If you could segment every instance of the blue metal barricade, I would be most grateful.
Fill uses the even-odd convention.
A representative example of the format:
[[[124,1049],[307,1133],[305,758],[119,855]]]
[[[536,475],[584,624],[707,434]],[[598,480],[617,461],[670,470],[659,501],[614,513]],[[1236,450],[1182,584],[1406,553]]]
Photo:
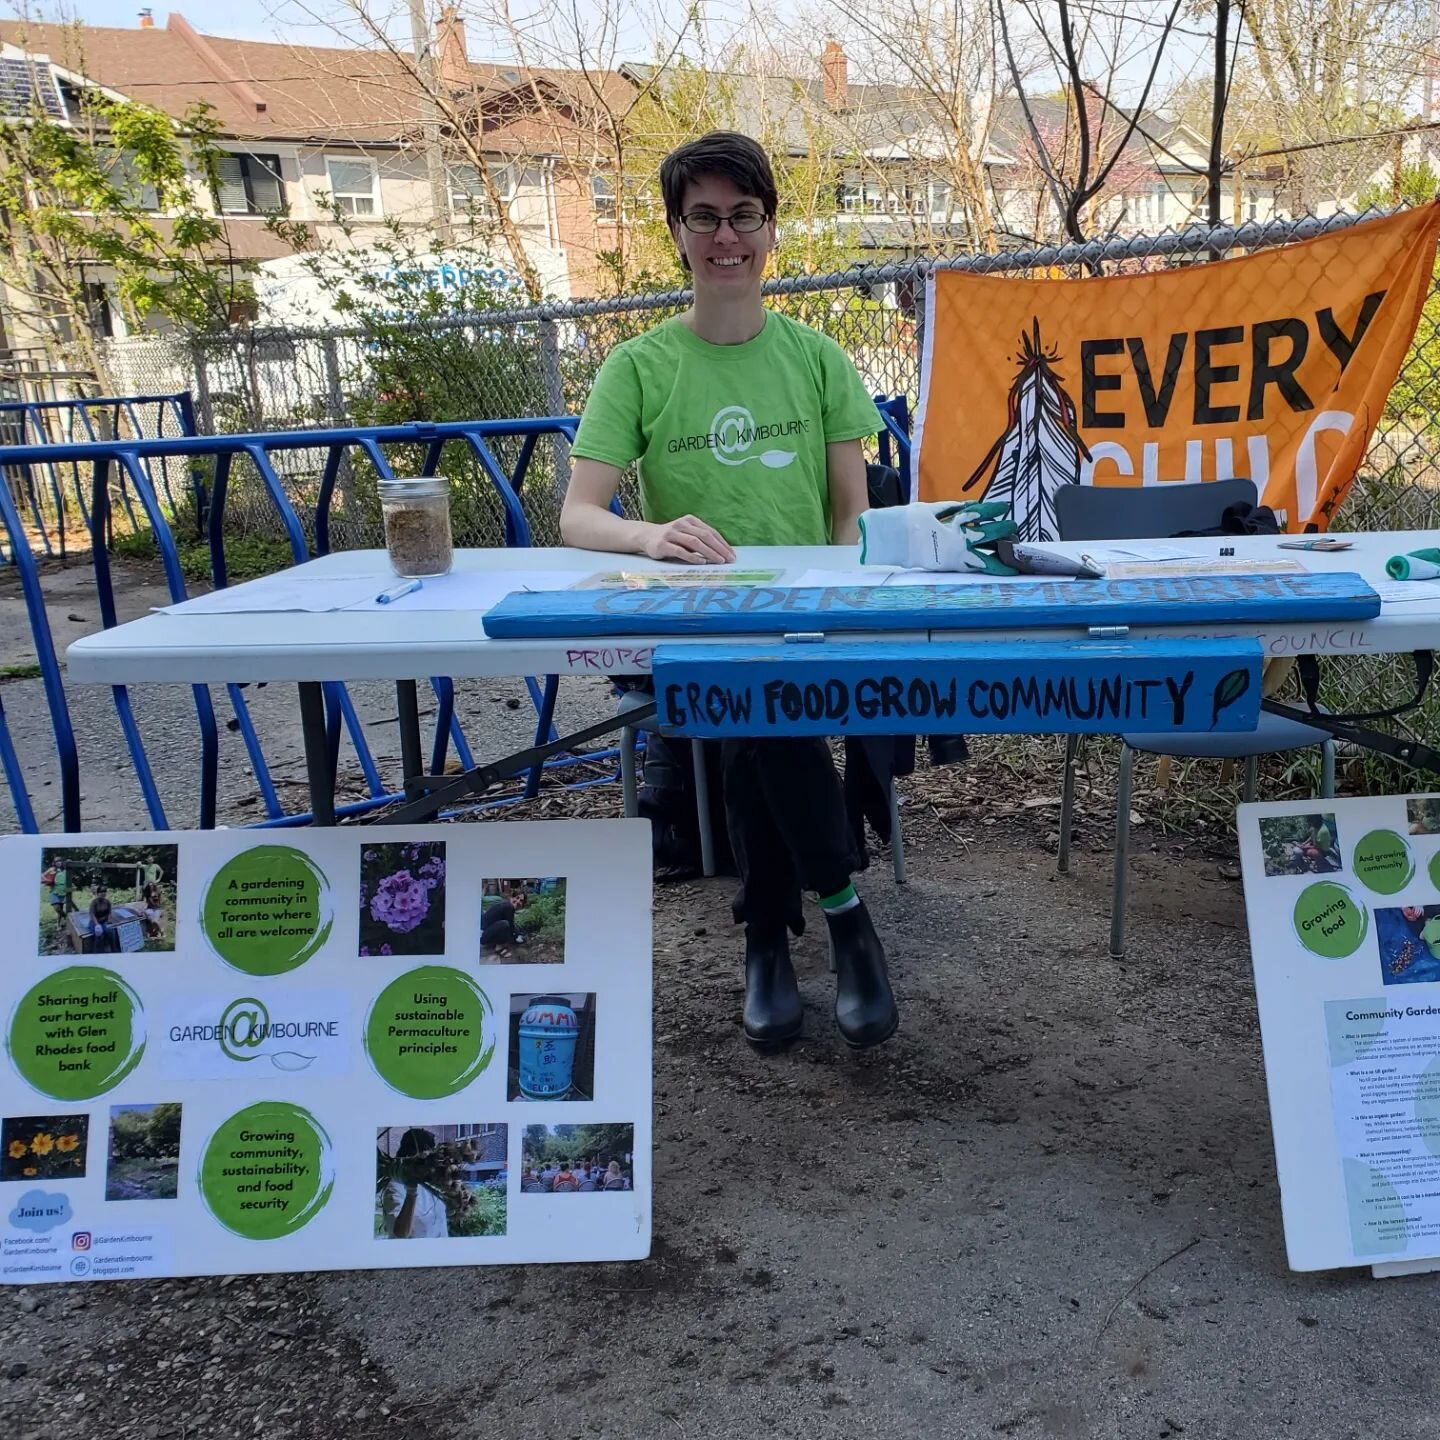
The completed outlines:
[[[344,464],[363,459],[379,477],[392,474],[386,446],[424,446],[426,473],[434,473],[446,445],[457,444],[476,460],[500,503],[505,543],[525,547],[532,539],[519,494],[538,441],[545,436],[573,440],[574,418],[549,419],[459,422],[364,428],[143,440],[99,439],[85,443],[0,446],[0,514],[14,546],[46,692],[61,772],[63,822],[67,830],[81,829],[79,771],[67,700],[45,613],[37,569],[13,495],[27,493],[36,471],[73,474],[89,493],[88,515],[102,622],[108,629],[118,618],[105,538],[116,495],[134,495],[142,518],[154,534],[170,596],[178,602],[186,593],[179,555],[153,475],[165,472],[157,462],[178,459],[197,474],[212,464],[211,491],[203,501],[214,583],[229,583],[225,552],[226,515],[237,456],[254,466],[296,564],[311,557],[302,517],[276,467],[276,457],[290,451],[324,452],[324,461],[313,521],[316,552],[329,550],[332,498]],[[343,813],[356,813],[390,801],[346,688],[337,682],[326,686],[327,722],[336,746],[342,724],[349,732],[369,797],[341,808]],[[267,815],[263,824],[302,824],[309,817],[284,813],[240,686],[227,687]],[[207,687],[192,688],[201,740],[199,824],[214,825],[218,743],[215,714]],[[163,829],[168,823],[126,690],[114,686],[116,709],[152,824]],[[431,768],[442,770],[451,743],[463,765],[474,761],[455,712],[453,681],[436,676],[437,718]],[[529,681],[539,717],[537,740],[553,736],[554,676],[541,687]],[[8,762],[8,738],[0,728],[0,764],[12,784],[22,826],[33,813],[17,768]],[[497,457],[492,442],[506,437],[521,440],[520,457],[508,473]]]

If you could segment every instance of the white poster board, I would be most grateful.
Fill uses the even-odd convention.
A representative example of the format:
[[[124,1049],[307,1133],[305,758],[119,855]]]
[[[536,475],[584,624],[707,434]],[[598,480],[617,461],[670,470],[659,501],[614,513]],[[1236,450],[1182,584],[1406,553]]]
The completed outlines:
[[[1296,1271],[1369,1264],[1386,1274],[1440,1256],[1440,796],[1393,796],[1240,806],[1237,823],[1288,1259]]]
[[[0,910],[9,920],[0,987],[5,1053],[0,1065],[0,1281],[23,1284],[93,1278],[644,1258],[649,1252],[651,1217],[651,855],[646,821],[590,821],[3,838],[0,842]],[[143,924],[143,949],[128,948],[121,930]]]

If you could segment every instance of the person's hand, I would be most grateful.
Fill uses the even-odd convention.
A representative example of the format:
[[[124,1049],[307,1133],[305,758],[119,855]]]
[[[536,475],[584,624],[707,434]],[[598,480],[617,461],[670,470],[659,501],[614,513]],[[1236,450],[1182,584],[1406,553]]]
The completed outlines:
[[[733,562],[736,557],[733,549],[719,532],[695,516],[686,515],[662,525],[653,525],[644,545],[644,554],[653,559],[695,564],[721,564]]]

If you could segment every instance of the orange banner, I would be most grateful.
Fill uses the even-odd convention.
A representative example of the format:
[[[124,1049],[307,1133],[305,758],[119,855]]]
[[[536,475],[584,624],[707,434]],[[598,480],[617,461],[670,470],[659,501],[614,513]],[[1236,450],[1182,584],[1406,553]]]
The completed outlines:
[[[1307,241],[1232,259],[1144,273],[1075,280],[1029,280],[936,271],[929,281],[927,329],[917,430],[919,499],[997,499],[1008,502],[1025,539],[1056,538],[1052,494],[1061,483],[1133,485],[1248,477],[1292,531],[1327,525],[1351,484],[1415,331],[1434,268],[1440,208],[1440,202]]]

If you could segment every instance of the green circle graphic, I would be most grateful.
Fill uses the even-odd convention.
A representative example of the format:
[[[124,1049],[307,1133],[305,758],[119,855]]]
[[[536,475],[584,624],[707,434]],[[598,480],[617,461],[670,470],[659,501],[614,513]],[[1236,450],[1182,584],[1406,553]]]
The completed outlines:
[[[451,1095],[473,1082],[488,1066],[496,1049],[494,1008],[484,990],[464,972],[446,966],[426,966],[404,973],[384,989],[373,1004],[366,1021],[365,1044],[372,1065],[383,1080],[395,1090],[412,1098],[433,1099]]]
[[[1403,837],[1394,831],[1379,829],[1366,833],[1354,847],[1352,853],[1352,867],[1356,876],[1373,892],[1388,895],[1396,894],[1414,878],[1415,864],[1408,844]]]
[[[208,944],[225,963],[251,976],[271,976],[293,970],[315,955],[328,939],[333,923],[333,903],[328,880],[311,857],[296,849],[283,846],[260,846],[241,853],[224,864],[207,886],[202,904],[201,923]]]
[[[136,1067],[145,1049],[144,1012],[137,993],[118,974],[100,967],[76,966],[51,974],[27,991],[13,1010],[7,1034],[7,1050],[17,1071],[37,1091],[52,1098],[69,1101],[93,1098],[113,1088]]]
[[[245,1108],[222,1122],[209,1139],[202,1156],[198,1177],[201,1195],[214,1218],[231,1232],[249,1240],[270,1240],[292,1234],[310,1222],[327,1203],[334,1185],[334,1157],[330,1138],[318,1121],[301,1106],[268,1100]]]
[[[1437,851],[1429,860],[1427,868],[1432,885],[1440,890],[1440,851]]]
[[[1302,891],[1295,904],[1293,918],[1296,932],[1302,944],[1315,955],[1327,958],[1346,958],[1357,950],[1368,932],[1369,914],[1364,904],[1357,901],[1348,888],[1335,882],[1327,881],[1313,884]]]

